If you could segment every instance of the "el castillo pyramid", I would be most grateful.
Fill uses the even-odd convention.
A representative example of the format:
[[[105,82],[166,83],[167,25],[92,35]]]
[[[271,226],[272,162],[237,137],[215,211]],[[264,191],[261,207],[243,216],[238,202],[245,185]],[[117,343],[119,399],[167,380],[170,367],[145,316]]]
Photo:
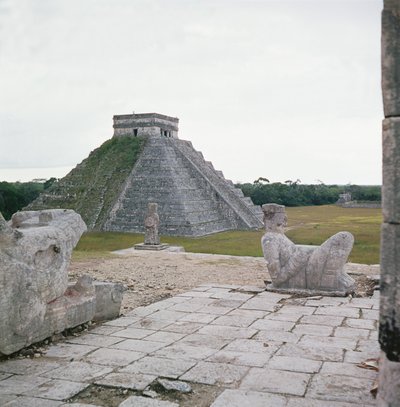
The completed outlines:
[[[114,135],[67,175],[42,194],[25,209],[34,210],[49,208],[70,208],[79,212],[91,230],[134,232],[141,233],[145,231],[143,225],[148,203],[153,202],[158,203],[158,211],[160,219],[160,233],[166,235],[191,236],[200,236],[223,231],[239,229],[245,230],[262,228],[262,211],[230,181],[225,179],[222,172],[215,170],[211,162],[205,161],[202,153],[195,150],[190,141],[178,139],[178,127],[179,119],[155,113],[114,115]]]

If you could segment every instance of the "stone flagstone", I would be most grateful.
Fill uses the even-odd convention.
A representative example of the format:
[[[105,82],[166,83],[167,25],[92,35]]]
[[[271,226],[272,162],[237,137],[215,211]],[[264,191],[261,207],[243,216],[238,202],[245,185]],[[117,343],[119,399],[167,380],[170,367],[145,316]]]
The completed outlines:
[[[376,322],[368,313],[377,311],[369,308],[368,298],[347,308],[328,298],[314,300],[328,305],[305,306],[306,301],[266,292],[259,293],[247,301],[259,301],[273,306],[272,310],[244,309],[239,301],[235,306],[229,296],[231,288],[208,285],[198,288],[212,291],[191,291],[200,293],[213,294],[224,297],[213,301],[227,302],[227,307],[211,305],[207,302],[201,305],[210,308],[209,313],[197,312],[190,313],[169,309],[183,297],[188,310],[194,304],[211,298],[178,296],[138,309],[139,314],[158,313],[159,318],[136,316],[134,310],[129,316],[118,319],[107,325],[98,326],[91,331],[49,348],[43,357],[30,359],[11,359],[0,363],[0,405],[19,407],[64,407],[68,406],[87,407],[78,402],[71,404],[65,402],[91,384],[102,386],[143,391],[158,379],[178,380],[191,383],[194,393],[185,394],[189,406],[191,394],[196,394],[196,386],[205,386],[216,395],[211,407],[255,407],[259,406],[312,407],[340,407],[371,406],[375,403],[368,392],[378,373],[357,367],[358,363],[378,355]],[[179,401],[175,402],[128,394],[118,407],[178,407]],[[326,308],[336,311],[346,309],[345,315],[313,314]],[[216,314],[222,309],[227,312],[222,315]],[[99,407],[92,400],[92,407]]]

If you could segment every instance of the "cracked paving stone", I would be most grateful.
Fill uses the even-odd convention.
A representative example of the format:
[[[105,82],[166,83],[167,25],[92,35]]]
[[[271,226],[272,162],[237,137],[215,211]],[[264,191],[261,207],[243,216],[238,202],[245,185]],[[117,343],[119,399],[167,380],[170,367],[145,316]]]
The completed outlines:
[[[119,405],[119,407],[179,407],[179,404],[167,401],[158,400],[139,396],[131,396]]]
[[[146,353],[150,353],[160,349],[167,344],[162,342],[157,342],[146,340],[127,339],[114,345],[110,346],[110,349],[118,349],[139,352]]]
[[[87,383],[82,383],[63,380],[52,380],[46,382],[32,390],[25,392],[25,395],[56,400],[66,400],[76,395],[90,385]]]
[[[319,374],[314,377],[307,392],[307,397],[315,398],[325,400],[338,401],[354,403],[362,403],[373,404],[375,401],[370,393],[366,390],[371,388],[374,380],[357,377],[358,378],[342,375],[325,375]]]
[[[223,363],[200,362],[186,373],[179,378],[179,379],[193,382],[213,385],[222,384],[229,386],[234,386],[239,382],[248,371],[248,367],[231,365]]]
[[[186,372],[196,364],[196,361],[190,361],[178,359],[169,359],[150,356],[141,359],[119,370],[119,372],[124,373],[142,373],[146,374],[172,378],[175,379]]]
[[[61,401],[49,400],[41,398],[27,397],[22,396],[15,399],[7,404],[0,404],[0,405],[8,407],[61,407],[64,403]]]
[[[46,373],[42,374],[42,376],[54,379],[59,379],[85,382],[104,375],[111,372],[113,368],[103,366],[84,362],[73,362],[59,368]]]
[[[320,400],[308,398],[299,398],[295,397],[297,398],[290,398],[286,407],[354,407],[354,404],[350,403],[336,402],[332,401]],[[369,407],[371,405],[364,404],[361,406],[365,407]]]
[[[318,346],[307,344],[296,344],[286,343],[281,347],[277,353],[278,356],[301,357],[306,359],[310,359],[322,361],[326,361],[341,362],[343,359],[344,350],[340,348],[336,347],[326,346]]]
[[[48,357],[67,358],[76,360],[99,348],[94,346],[74,344],[63,343],[50,347],[46,352],[45,356]]]
[[[278,393],[293,395],[303,396],[305,392],[311,376],[310,374],[268,369],[255,368],[251,368],[249,372],[245,377],[240,385],[240,389],[254,390],[256,391]]]
[[[61,366],[65,362],[57,361],[50,361],[45,358],[39,358],[29,359],[26,358],[22,359],[13,359],[1,362],[0,365],[0,371],[2,372],[18,374],[33,375],[39,375],[43,373],[57,368]]]
[[[193,346],[182,343],[175,343],[159,350],[155,352],[152,356],[169,358],[174,359],[198,360],[205,359],[213,354],[218,350],[202,346]]]
[[[247,366],[254,367],[263,367],[267,363],[270,358],[270,354],[267,353],[263,354],[259,353],[241,352],[237,351],[221,350],[207,359],[207,361],[222,363],[227,363],[235,365]]]
[[[86,357],[84,361],[93,363],[101,365],[112,366],[117,366],[121,367],[126,365],[145,356],[145,353],[143,353],[118,349],[101,348]]]
[[[253,391],[239,390],[227,389],[214,401],[211,407],[265,407],[269,406],[278,407],[282,407],[286,406],[286,398],[278,395]]]
[[[320,369],[323,362],[319,361],[308,359],[296,357],[278,356],[273,356],[269,361],[268,365],[271,369],[284,370],[295,372],[310,373],[317,373]]]
[[[21,394],[25,392],[33,389],[37,387],[50,380],[50,379],[38,376],[30,375],[19,375],[15,376],[12,376],[4,380],[0,381],[0,395],[11,394]]]
[[[143,390],[158,377],[156,376],[137,373],[111,373],[103,378],[94,382],[95,384],[99,385],[115,387],[119,387],[131,389],[136,390]]]

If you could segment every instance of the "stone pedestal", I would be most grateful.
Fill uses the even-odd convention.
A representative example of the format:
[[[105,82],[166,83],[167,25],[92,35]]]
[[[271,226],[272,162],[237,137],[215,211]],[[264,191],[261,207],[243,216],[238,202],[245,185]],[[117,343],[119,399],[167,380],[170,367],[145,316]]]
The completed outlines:
[[[162,244],[154,245],[142,243],[140,244],[138,244],[134,245],[135,250],[141,250],[158,251],[163,250],[169,247],[169,245],[167,244]]]

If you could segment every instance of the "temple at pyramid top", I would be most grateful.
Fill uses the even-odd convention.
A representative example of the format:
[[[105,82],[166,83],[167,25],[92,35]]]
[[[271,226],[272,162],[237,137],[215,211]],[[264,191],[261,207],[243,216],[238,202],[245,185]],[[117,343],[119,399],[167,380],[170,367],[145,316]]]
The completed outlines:
[[[177,118],[155,113],[142,113],[138,114],[134,113],[132,114],[118,115],[114,115],[113,119],[114,137],[127,136],[156,136],[172,138],[177,138],[179,118]]]

